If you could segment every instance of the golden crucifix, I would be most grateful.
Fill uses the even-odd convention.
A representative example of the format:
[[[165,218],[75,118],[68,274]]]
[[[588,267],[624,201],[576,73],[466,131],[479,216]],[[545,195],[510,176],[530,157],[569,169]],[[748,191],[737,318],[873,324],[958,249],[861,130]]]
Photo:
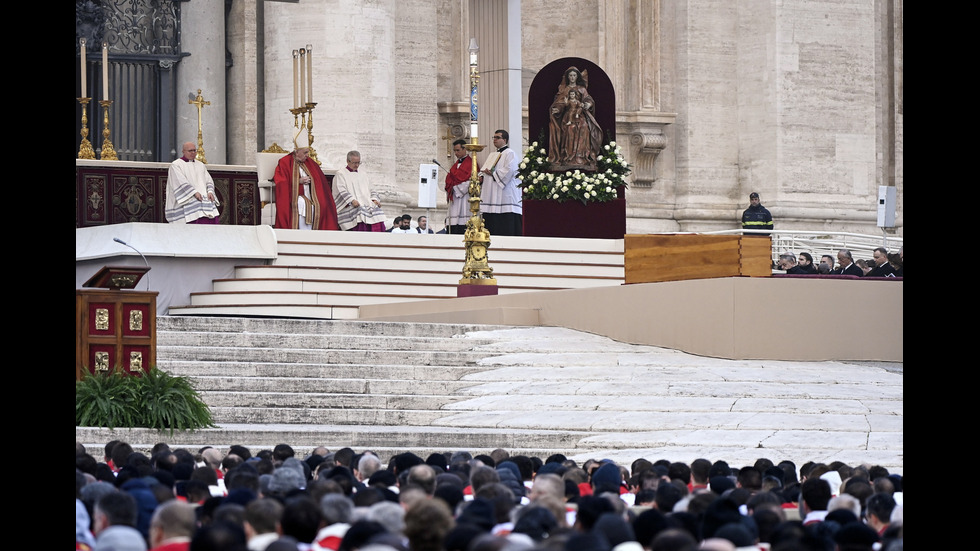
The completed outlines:
[[[210,105],[211,101],[204,101],[202,94],[202,90],[198,88],[196,99],[194,100],[188,100],[188,103],[197,106],[198,116],[198,131],[197,144],[198,150],[196,160],[206,164],[207,163],[203,139],[202,126],[202,110],[205,105]]]

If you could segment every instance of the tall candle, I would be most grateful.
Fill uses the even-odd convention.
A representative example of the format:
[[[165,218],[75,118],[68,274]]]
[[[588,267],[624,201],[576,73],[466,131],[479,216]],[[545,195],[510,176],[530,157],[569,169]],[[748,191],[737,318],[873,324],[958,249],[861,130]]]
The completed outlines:
[[[306,65],[305,62],[305,58],[306,52],[304,48],[300,48],[300,102],[299,106],[304,106],[306,102],[305,96],[306,88],[306,78],[305,69]]]
[[[103,100],[108,100],[109,96],[108,89],[109,91],[108,80],[109,73],[108,68],[108,47],[107,42],[103,42],[102,49],[103,80]]]
[[[80,38],[81,72],[81,97],[87,97],[87,74],[86,67],[87,69],[86,56],[86,42],[85,38]]]
[[[308,82],[307,91],[307,102],[311,103],[313,102],[312,85],[312,47],[309,43],[306,48],[307,54],[307,84]]]
[[[298,68],[298,50],[292,50],[293,62],[293,83],[294,97],[293,104],[294,108],[299,107]]]

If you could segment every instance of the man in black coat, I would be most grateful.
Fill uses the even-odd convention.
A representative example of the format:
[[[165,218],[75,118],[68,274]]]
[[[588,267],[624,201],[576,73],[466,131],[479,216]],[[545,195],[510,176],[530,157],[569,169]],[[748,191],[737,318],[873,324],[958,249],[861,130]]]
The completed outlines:
[[[875,266],[871,271],[867,273],[865,277],[895,277],[895,271],[889,262],[887,249],[880,247],[873,250],[873,258]]]

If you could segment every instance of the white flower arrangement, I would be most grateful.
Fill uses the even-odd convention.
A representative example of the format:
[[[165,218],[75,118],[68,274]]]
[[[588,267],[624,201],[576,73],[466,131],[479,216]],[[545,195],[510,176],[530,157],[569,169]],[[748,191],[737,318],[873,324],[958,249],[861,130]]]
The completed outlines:
[[[618,188],[627,186],[626,176],[630,174],[630,167],[623,158],[621,147],[612,141],[602,147],[603,154],[597,157],[597,169],[595,173],[576,170],[561,172],[552,172],[547,157],[547,151],[534,141],[526,150],[518,174],[525,198],[561,201],[577,200],[585,204],[592,202],[607,202],[617,198]]]

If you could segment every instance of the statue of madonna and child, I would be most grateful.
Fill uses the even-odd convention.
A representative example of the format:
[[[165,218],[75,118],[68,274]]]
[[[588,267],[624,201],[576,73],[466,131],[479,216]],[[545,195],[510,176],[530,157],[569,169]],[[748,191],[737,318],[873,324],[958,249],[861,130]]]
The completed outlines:
[[[552,170],[580,169],[586,171],[596,171],[597,160],[602,144],[602,131],[595,117],[595,102],[587,90],[588,82],[588,71],[580,71],[572,65],[565,72],[549,112],[549,139],[548,160],[552,165]]]

